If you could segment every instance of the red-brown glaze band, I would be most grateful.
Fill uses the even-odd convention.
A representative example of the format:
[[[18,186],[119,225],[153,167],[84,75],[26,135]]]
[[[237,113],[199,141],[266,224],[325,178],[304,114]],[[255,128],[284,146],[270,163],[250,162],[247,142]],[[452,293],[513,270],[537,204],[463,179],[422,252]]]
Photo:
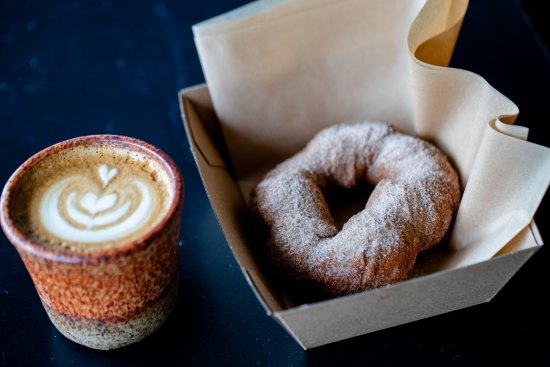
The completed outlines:
[[[432,247],[444,238],[460,201],[460,186],[458,176],[443,153],[429,142],[400,133],[389,124],[377,122],[366,122],[353,125],[343,124],[327,128],[314,137],[303,151],[279,165],[265,176],[252,191],[250,204],[253,215],[261,225],[264,234],[268,258],[276,273],[286,281],[311,292],[329,295],[344,295],[405,280],[414,266],[418,253]],[[348,189],[353,187],[361,180],[376,185],[363,211],[351,217],[341,230],[337,228],[322,193],[334,184]]]
[[[21,257],[32,278],[41,299],[52,309],[62,314],[76,317],[113,322],[125,321],[139,314],[167,290],[168,286],[178,274],[178,244],[180,215],[171,216],[164,229],[151,236],[147,246],[124,255],[113,256],[107,260],[100,259],[78,263],[65,263],[38,256],[29,252],[19,251]]]

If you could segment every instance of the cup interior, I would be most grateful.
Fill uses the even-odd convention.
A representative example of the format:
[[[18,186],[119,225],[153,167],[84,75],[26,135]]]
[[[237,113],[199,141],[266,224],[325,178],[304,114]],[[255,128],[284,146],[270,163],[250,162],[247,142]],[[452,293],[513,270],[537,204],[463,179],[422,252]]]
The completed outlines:
[[[145,142],[129,137],[113,135],[94,135],[76,138],[53,145],[32,156],[17,169],[7,182],[2,193],[0,204],[1,209],[0,218],[1,225],[9,240],[20,250],[28,251],[41,256],[69,262],[112,256],[118,253],[131,251],[147,244],[149,238],[162,230],[166,223],[181,206],[183,190],[183,183],[179,171],[172,160],[161,150]],[[163,198],[163,212],[159,212],[154,225],[139,237],[111,248],[102,248],[84,253],[46,246],[33,235],[33,231],[29,229],[30,197],[41,188],[41,184],[64,170],[71,170],[73,165],[75,169],[88,161],[82,157],[83,152],[93,152],[90,147],[100,147],[102,151],[120,151],[144,165],[153,173],[155,182],[160,181],[163,191],[167,193]],[[111,179],[116,172],[114,169],[105,168],[100,174],[104,183]],[[94,205],[99,203],[99,210],[105,202],[98,201],[96,196]]]

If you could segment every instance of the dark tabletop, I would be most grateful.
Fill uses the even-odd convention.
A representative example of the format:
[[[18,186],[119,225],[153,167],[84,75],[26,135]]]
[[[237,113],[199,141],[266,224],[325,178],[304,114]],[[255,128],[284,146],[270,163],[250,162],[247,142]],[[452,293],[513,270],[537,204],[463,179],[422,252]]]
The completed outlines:
[[[53,0],[31,2],[14,0],[0,2],[0,187],[23,161],[41,149],[65,139],[88,134],[111,133],[137,137],[158,146],[172,156],[183,173],[186,185],[180,248],[180,297],[176,312],[164,327],[143,342],[111,352],[95,351],[69,341],[54,328],[43,309],[29,276],[15,250],[4,236],[0,234],[0,366],[93,365],[296,365],[371,364],[428,365],[446,363],[470,364],[480,362],[537,360],[550,366],[546,338],[549,328],[548,271],[548,247],[538,251],[491,302],[481,305],[363,336],[304,352],[264,311],[243,278],[211,209],[186,140],[178,106],[177,90],[204,81],[190,28],[195,23],[234,8],[247,0],[113,1]],[[477,72],[516,103],[522,111],[516,123],[530,127],[530,140],[550,147],[550,136],[545,132],[550,80],[550,57],[520,1],[478,1],[471,2],[452,62],[453,66]],[[546,198],[535,217],[544,238],[549,239],[550,201]]]

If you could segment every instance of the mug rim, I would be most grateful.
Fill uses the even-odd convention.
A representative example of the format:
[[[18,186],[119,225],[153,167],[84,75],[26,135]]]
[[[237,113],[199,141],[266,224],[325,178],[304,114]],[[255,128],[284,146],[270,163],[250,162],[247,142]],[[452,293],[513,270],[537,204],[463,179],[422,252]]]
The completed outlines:
[[[43,149],[29,158],[15,170],[6,183],[0,198],[0,225],[11,243],[16,247],[39,257],[59,262],[74,263],[88,262],[107,259],[113,257],[124,256],[146,247],[151,243],[151,239],[158,235],[181,207],[183,200],[184,183],[179,170],[171,158],[160,149],[144,141],[127,136],[108,134],[97,134],[77,137],[59,142]],[[30,240],[14,223],[10,215],[10,207],[14,192],[27,172],[46,157],[77,146],[84,146],[93,144],[101,144],[105,145],[112,144],[136,150],[151,157],[161,164],[172,179],[171,183],[174,189],[174,194],[169,206],[159,222],[137,239],[110,248],[89,252],[74,252],[46,247],[37,242]]]

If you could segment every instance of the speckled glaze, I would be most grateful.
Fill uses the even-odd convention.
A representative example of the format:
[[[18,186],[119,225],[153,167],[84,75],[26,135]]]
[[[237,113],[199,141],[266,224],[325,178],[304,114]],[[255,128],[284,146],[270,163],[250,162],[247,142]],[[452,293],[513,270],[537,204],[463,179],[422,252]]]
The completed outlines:
[[[36,154],[17,169],[8,181],[2,193],[0,223],[8,239],[14,244],[31,276],[43,304],[51,320],[61,333],[75,342],[97,349],[113,349],[139,341],[159,328],[170,315],[176,304],[178,284],[178,243],[180,218],[183,193],[183,183],[178,169],[169,157],[158,149],[142,141],[127,137],[111,135],[96,135],[76,138],[56,144]],[[152,229],[139,239],[116,247],[88,253],[74,253],[44,247],[29,240],[14,224],[10,215],[12,209],[14,192],[25,173],[37,163],[49,155],[80,144],[114,144],[141,152],[162,164],[171,175],[175,196],[164,216]]]

